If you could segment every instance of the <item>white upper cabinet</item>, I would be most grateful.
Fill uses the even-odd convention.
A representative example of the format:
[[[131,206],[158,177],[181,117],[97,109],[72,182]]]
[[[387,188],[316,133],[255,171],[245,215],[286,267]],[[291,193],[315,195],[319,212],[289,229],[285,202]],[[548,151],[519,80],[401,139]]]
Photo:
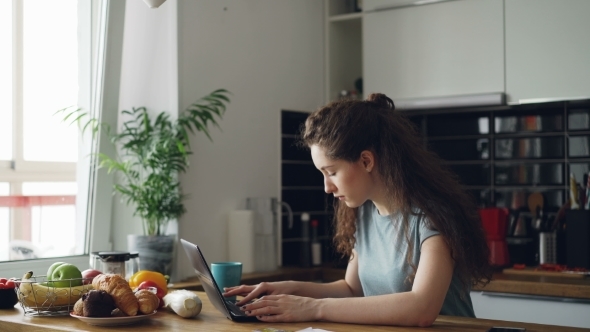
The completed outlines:
[[[386,9],[398,7],[412,5],[417,2],[420,3],[420,0],[362,0],[362,10],[365,11],[383,10]]]
[[[509,103],[541,98],[571,99],[590,96],[590,0],[505,0],[506,40],[506,87],[507,99]]]
[[[395,99],[434,97],[484,93],[504,92],[504,23],[503,0],[452,1],[365,13],[363,20],[363,75],[364,93],[382,92]]]

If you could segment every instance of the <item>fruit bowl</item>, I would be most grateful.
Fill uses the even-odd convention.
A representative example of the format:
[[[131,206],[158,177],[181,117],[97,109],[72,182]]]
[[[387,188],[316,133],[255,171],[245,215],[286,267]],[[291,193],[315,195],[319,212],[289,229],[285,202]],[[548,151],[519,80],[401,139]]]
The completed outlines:
[[[0,289],[0,309],[6,309],[13,308],[18,302],[17,293],[16,295],[15,289],[11,288],[9,289]]]
[[[79,286],[59,287],[53,286],[51,281],[47,281],[45,276],[34,276],[28,279],[21,279],[17,281],[19,285],[15,293],[24,311],[25,316],[42,316],[69,315],[69,312],[73,310],[73,306],[82,295],[92,289],[92,285],[88,284]],[[59,282],[66,282],[70,284],[82,284],[83,279],[64,279]]]

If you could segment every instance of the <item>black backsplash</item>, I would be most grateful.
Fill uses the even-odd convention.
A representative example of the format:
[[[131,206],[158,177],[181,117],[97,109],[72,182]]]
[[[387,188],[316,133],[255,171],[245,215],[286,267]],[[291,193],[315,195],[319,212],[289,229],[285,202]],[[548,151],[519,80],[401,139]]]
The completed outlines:
[[[297,145],[301,127],[309,113],[296,111],[288,111],[284,110],[281,114],[281,200],[289,204],[293,210],[294,218],[293,228],[289,229],[287,215],[283,212],[282,221],[282,233],[283,255],[282,260],[284,266],[302,266],[301,258],[302,246],[302,228],[301,215],[304,211],[310,214],[310,220],[318,220],[317,237],[322,244],[322,264],[330,266],[342,266],[341,259],[335,254],[332,244],[333,197],[324,193],[323,177],[313,164],[309,149]]]

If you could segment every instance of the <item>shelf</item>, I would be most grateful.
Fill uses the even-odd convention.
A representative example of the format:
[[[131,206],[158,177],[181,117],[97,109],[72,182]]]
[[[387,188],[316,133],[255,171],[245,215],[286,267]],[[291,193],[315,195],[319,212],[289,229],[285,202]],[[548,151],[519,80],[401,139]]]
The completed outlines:
[[[492,160],[488,159],[483,159],[485,160],[442,160],[442,164],[443,163],[447,165],[483,165],[490,164]]]
[[[355,20],[363,18],[362,17],[363,12],[354,12],[356,13],[351,13],[336,15],[330,16],[329,19],[330,22],[338,22]]]
[[[466,190],[483,190],[490,189],[490,186],[488,185],[463,185],[462,187]]]
[[[496,133],[495,136],[496,139],[511,138],[525,138],[548,137],[563,137],[564,135],[564,131],[558,131],[554,132],[528,132],[506,133]]]
[[[309,165],[313,165],[313,161],[297,160],[281,160],[281,163],[284,164],[292,164]]]
[[[513,159],[505,158],[499,159],[501,158],[497,158],[493,160],[494,165],[498,165],[499,164],[503,165],[510,164],[529,164],[552,163],[563,163],[565,162],[564,158],[556,158],[552,159],[546,158],[547,159],[539,158],[537,159],[533,158],[529,158],[527,159],[523,158]]]
[[[322,186],[282,186],[282,190],[322,190],[325,188]]]
[[[333,211],[305,211],[306,214],[307,213],[311,215],[333,215]],[[304,213],[305,212],[298,211],[293,211],[292,215],[294,216],[298,216]],[[284,216],[288,216],[288,213],[286,212],[282,212],[281,215]]]
[[[558,132],[529,132],[507,133],[495,133],[493,137],[496,139],[515,138],[526,138],[549,137],[564,137],[564,131],[560,131]],[[492,134],[480,134],[478,135],[467,135],[445,136],[434,136],[428,137],[428,141],[460,140],[477,139],[488,138],[492,138]],[[569,135],[570,137],[590,135],[590,132],[584,132],[576,133],[570,132]]]
[[[301,242],[306,241],[302,238],[285,238],[281,241],[283,241],[283,243],[296,242]],[[318,236],[317,239],[320,240],[330,240],[333,238],[330,236]],[[311,239],[309,239],[307,240],[311,242]]]
[[[454,140],[461,140],[474,139],[491,138],[491,135],[487,134],[481,134],[479,135],[467,135],[447,136],[434,136],[428,137],[428,141],[435,141]]]
[[[546,159],[540,159],[542,158],[536,159],[533,158],[527,159],[522,158],[518,159],[501,159],[497,158],[493,161],[494,165],[501,165],[524,164],[532,164],[555,163],[565,163],[564,158]]]
[[[499,191],[509,191],[527,189],[531,191],[540,190],[565,190],[568,188],[564,185],[526,185],[522,184],[524,185],[495,185],[495,186],[494,190]]]
[[[481,206],[512,206],[514,199],[524,192],[528,193],[538,191],[543,192],[550,207],[556,210],[568,199],[569,175],[573,173],[578,182],[590,171],[590,156],[586,155],[587,136],[589,136],[590,106],[585,100],[581,108],[574,112],[569,102],[531,104],[524,106],[479,107],[459,109],[446,109],[414,110],[406,113],[412,122],[417,125],[422,137],[423,143],[447,158],[443,162],[455,171],[461,180],[465,189],[473,191],[482,191],[474,197]],[[508,117],[516,117],[516,128],[523,130],[512,132],[495,132],[497,121],[504,121]],[[524,117],[534,116],[539,131],[525,131],[522,122]],[[489,133],[478,134],[479,120],[482,116],[488,119]],[[574,124],[576,129],[570,129],[572,119],[570,114],[576,114],[580,120]],[[513,141],[513,145],[509,148],[498,142]],[[481,140],[488,140],[487,145],[483,146],[476,145]],[[521,155],[543,155],[543,157],[518,157]],[[464,133],[446,130],[453,126]],[[499,158],[503,155],[520,155],[516,157]],[[456,150],[455,143],[461,146],[464,150]],[[478,159],[487,154],[489,159]],[[568,156],[571,153],[580,157]],[[573,139],[581,136],[585,138]]]

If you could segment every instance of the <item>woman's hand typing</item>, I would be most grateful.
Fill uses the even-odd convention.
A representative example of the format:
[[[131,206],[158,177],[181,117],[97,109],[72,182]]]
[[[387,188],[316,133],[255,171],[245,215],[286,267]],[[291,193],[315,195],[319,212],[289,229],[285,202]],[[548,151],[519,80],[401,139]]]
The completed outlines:
[[[256,301],[242,306],[241,309],[251,316],[256,316],[259,320],[267,322],[289,322],[312,321],[319,320],[320,316],[319,304],[321,300],[310,298],[291,295],[266,295]]]
[[[295,289],[294,282],[288,281],[284,281],[282,282],[265,282],[255,285],[243,285],[225,288],[224,291],[223,296],[227,297],[236,296],[242,296],[245,297],[235,304],[240,306],[262,296],[267,295],[293,294]]]

